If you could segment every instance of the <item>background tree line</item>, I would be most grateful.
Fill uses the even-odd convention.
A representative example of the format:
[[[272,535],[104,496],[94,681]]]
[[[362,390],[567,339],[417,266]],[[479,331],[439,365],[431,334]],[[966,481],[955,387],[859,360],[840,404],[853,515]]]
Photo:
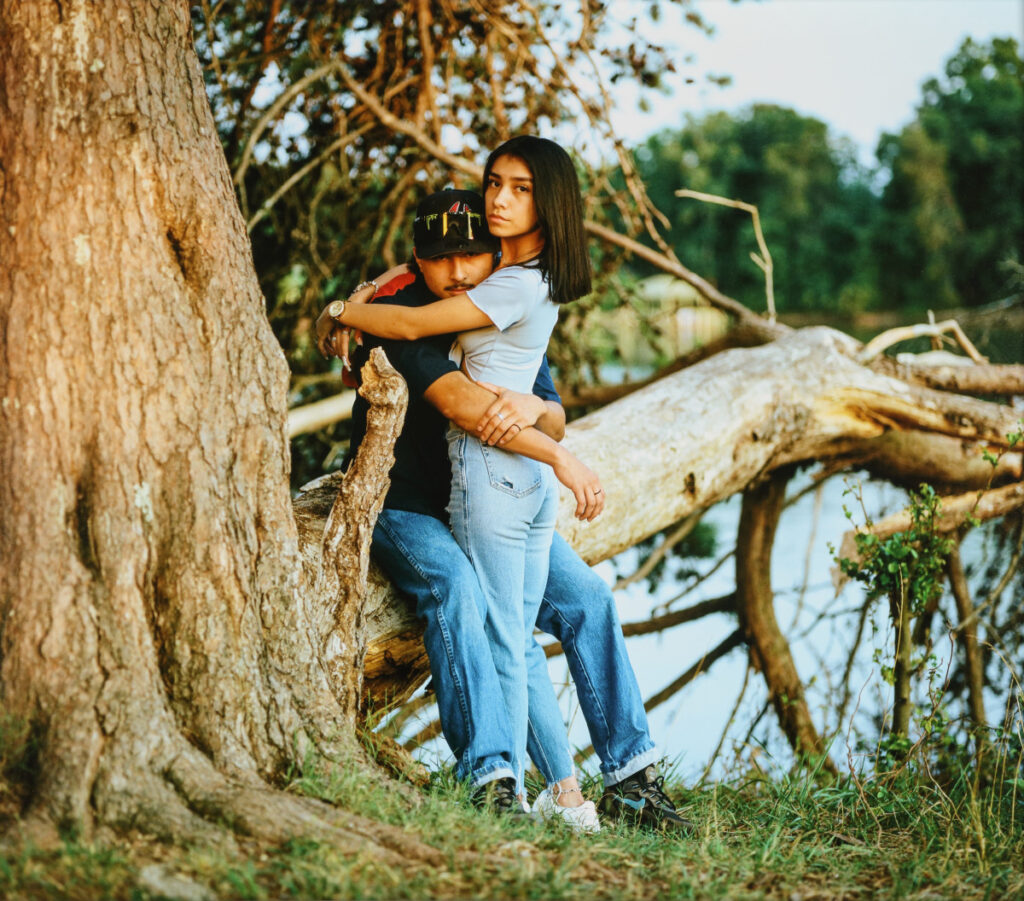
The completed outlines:
[[[1020,291],[1020,266],[1024,237],[1024,68],[1016,41],[1007,38],[982,45],[967,39],[947,63],[943,75],[924,84],[916,117],[897,134],[885,134],[879,142],[875,167],[862,165],[851,142],[833,137],[825,123],[778,106],[755,105],[740,114],[714,113],[653,135],[636,149],[637,167],[653,197],[671,197],[680,186],[756,204],[774,264],[775,288],[780,310],[854,313],[865,310],[902,310],[909,313],[986,305]],[[759,310],[764,305],[764,279],[748,258],[754,244],[747,214],[688,200],[676,202],[664,210],[672,226],[666,236],[681,259],[713,277],[724,292]]]

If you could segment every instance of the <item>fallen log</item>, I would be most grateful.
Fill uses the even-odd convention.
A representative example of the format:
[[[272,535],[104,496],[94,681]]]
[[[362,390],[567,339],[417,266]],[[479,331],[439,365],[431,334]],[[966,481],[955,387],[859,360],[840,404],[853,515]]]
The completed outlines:
[[[860,345],[843,333],[818,327],[793,331],[764,346],[729,350],[667,377],[572,423],[564,443],[599,473],[607,495],[606,511],[594,523],[580,523],[571,516],[574,505],[563,491],[558,529],[591,565],[609,557],[689,515],[745,489],[779,466],[851,456],[871,464],[870,445],[893,434],[914,433],[917,447],[933,436],[936,453],[963,453],[964,446],[1006,448],[1019,415],[1008,407],[912,385],[859,364],[853,359]],[[424,680],[428,671],[417,622],[410,604],[396,596],[372,566],[364,609],[367,642],[364,694],[376,709],[401,702]],[[323,533],[323,520],[338,485],[328,476],[298,497],[295,503],[303,554],[315,563]],[[903,477],[927,480],[929,469],[914,472],[915,460],[906,460]],[[980,480],[984,467],[964,473],[966,479]],[[1019,472],[1020,453],[1004,454]],[[976,481],[962,484],[962,491],[982,486]]]

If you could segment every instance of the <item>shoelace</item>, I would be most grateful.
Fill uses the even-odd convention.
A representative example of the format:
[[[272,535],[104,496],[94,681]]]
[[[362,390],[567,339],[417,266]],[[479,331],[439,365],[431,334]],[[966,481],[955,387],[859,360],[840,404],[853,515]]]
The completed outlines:
[[[496,806],[503,809],[508,808],[512,808],[518,804],[518,800],[513,789],[506,784],[499,784],[494,786],[493,791],[493,798]]]
[[[671,810],[676,810],[675,806],[663,790],[664,780],[664,776],[660,775],[646,781],[645,790],[651,795],[653,800],[660,806],[664,806]]]

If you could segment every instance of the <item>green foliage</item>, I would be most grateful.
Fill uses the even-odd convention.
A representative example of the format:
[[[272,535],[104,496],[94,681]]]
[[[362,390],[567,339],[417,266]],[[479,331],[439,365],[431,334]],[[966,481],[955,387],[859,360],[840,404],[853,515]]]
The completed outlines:
[[[650,138],[635,151],[637,167],[652,197],[658,197],[671,225],[667,238],[684,264],[714,280],[725,293],[760,311],[765,305],[763,275],[749,257],[757,248],[748,213],[673,197],[683,187],[756,205],[773,262],[775,290],[779,308],[784,311],[860,306],[871,284],[867,239],[877,205],[869,187],[869,174],[857,164],[852,146],[829,135],[826,124],[779,106],[755,105],[737,116],[716,112],[700,119],[689,117],[682,129],[668,129]]]
[[[882,539],[870,531],[857,531],[855,538],[859,559],[840,558],[838,562],[844,574],[864,584],[870,598],[900,596],[909,601],[913,615],[921,613],[927,604],[941,593],[943,585],[943,571],[953,541],[936,529],[936,519],[941,507],[941,501],[931,486],[923,482],[917,491],[910,492],[911,528]],[[852,514],[847,510],[847,517],[852,520]]]
[[[1001,299],[1014,291],[1007,262],[1019,263],[1024,241],[1024,165],[1024,62],[1015,39],[996,39],[984,46],[967,39],[945,66],[945,78],[926,81],[915,121],[896,135],[884,135],[877,150],[880,162],[892,175],[883,193],[880,225],[873,242],[884,278],[879,284],[892,304],[921,309],[979,305]]]

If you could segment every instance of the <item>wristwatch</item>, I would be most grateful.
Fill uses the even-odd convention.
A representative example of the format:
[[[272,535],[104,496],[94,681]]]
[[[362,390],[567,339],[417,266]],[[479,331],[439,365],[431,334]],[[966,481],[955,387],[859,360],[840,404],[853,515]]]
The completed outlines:
[[[332,318],[336,319],[342,315],[345,307],[346,301],[342,300],[335,300],[330,303],[327,308],[328,315]]]

